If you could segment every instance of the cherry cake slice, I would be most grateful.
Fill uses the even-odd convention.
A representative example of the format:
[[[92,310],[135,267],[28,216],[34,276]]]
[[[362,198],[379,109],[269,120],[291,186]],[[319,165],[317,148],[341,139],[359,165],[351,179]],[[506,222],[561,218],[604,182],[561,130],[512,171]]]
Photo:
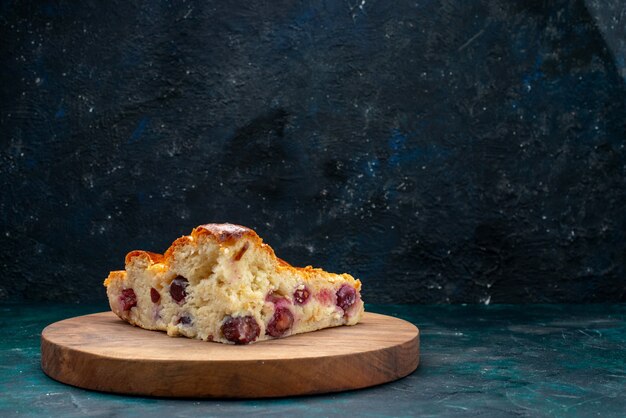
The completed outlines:
[[[112,271],[104,282],[111,308],[121,319],[145,329],[166,331],[169,336],[181,336],[231,344],[247,344],[342,325],[356,325],[363,315],[364,307],[360,294],[361,282],[348,274],[333,274],[311,266],[296,268],[275,256],[274,252],[252,229],[232,224],[207,224],[196,227],[191,234],[177,239],[163,255],[144,251],[132,251],[126,257],[124,271]]]

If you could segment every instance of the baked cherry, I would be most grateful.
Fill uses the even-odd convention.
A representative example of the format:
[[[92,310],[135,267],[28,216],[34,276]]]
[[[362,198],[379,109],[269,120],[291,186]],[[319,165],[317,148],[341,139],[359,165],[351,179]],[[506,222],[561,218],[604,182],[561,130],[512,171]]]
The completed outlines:
[[[287,298],[276,292],[272,291],[266,296],[265,300],[272,303],[277,307],[281,307],[291,305],[291,301]]]
[[[224,338],[236,344],[247,344],[257,339],[260,333],[260,328],[256,320],[251,316],[247,316],[243,317],[227,317],[221,327],[221,330]]]
[[[129,311],[133,307],[137,306],[137,300],[136,295],[133,289],[123,289],[120,296],[120,301],[123,311]]]
[[[279,303],[282,298],[282,297],[273,291],[272,291],[268,293],[265,298],[265,301],[269,302],[274,303],[274,304]]]
[[[178,276],[170,283],[170,294],[172,298],[178,303],[182,303],[187,295],[186,288],[189,284],[187,279],[182,276]]]
[[[321,289],[320,292],[315,295],[316,299],[323,305],[327,305],[332,304],[333,299],[333,295],[331,291],[328,289]]]
[[[158,291],[154,288],[151,288],[150,293],[151,299],[153,303],[158,303],[160,299],[160,295]]]
[[[340,307],[345,311],[349,308],[355,303],[356,299],[356,290],[351,286],[344,284],[340,288],[336,293],[337,300],[336,304]]]
[[[266,334],[276,338],[281,336],[292,327],[294,320],[293,315],[289,309],[285,307],[277,307],[272,318],[268,324],[266,330]]]
[[[294,293],[293,297],[296,304],[301,305],[305,304],[307,302],[310,295],[309,290],[305,287],[301,288],[303,289],[297,289]]]

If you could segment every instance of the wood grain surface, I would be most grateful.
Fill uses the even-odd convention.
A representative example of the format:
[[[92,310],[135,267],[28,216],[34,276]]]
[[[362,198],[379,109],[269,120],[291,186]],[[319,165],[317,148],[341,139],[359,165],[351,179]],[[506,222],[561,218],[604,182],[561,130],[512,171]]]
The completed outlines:
[[[395,380],[414,372],[419,362],[419,330],[409,322],[385,315],[366,313],[361,323],[355,326],[331,328],[305,334],[243,346],[227,345],[183,338],[172,338],[161,332],[145,330],[128,325],[110,311],[63,320],[50,325],[43,330],[41,341],[42,370],[53,379],[82,388],[126,394],[172,397],[217,397],[240,398],[274,397],[332,392],[362,388]]]

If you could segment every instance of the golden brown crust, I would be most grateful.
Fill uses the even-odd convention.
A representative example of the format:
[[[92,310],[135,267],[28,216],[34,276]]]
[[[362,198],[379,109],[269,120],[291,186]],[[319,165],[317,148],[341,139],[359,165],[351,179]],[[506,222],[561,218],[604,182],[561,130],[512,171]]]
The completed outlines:
[[[306,280],[313,275],[323,275],[334,276],[331,274],[321,269],[308,266],[302,268],[293,266],[276,256],[271,246],[265,244],[261,238],[251,229],[240,225],[230,224],[218,224],[213,223],[201,225],[193,229],[191,235],[183,236],[175,240],[163,255],[147,251],[136,250],[128,253],[126,259],[127,265],[134,257],[142,257],[148,260],[151,264],[162,263],[168,266],[170,261],[173,257],[173,253],[180,247],[192,244],[196,241],[202,238],[212,239],[221,245],[226,245],[230,246],[235,244],[240,240],[245,238],[263,250],[269,253],[270,256],[276,260],[276,265],[278,269],[290,270],[299,273]],[[105,281],[105,287],[113,280],[123,279],[125,276],[125,271],[119,272],[112,272]],[[245,248],[240,249],[241,254],[248,249],[247,243]],[[357,289],[360,289],[360,281],[356,279]],[[123,278],[117,273],[124,273]],[[241,255],[237,253],[235,258]]]
[[[247,235],[252,238],[260,239],[254,231],[244,226],[229,223],[221,224],[211,223],[198,226],[198,227],[193,230],[192,235],[194,237],[208,234],[214,238],[217,242],[222,243],[236,241]]]
[[[114,281],[121,280],[125,280],[126,276],[126,271],[122,270],[120,271],[112,271],[110,272],[108,277],[106,278],[103,285],[108,287],[111,282]]]
[[[154,264],[158,263],[162,263],[164,260],[164,256],[161,254],[140,250],[135,250],[130,252],[126,255],[125,262],[128,265],[132,259],[136,257],[141,257],[145,258],[150,261]]]
[[[193,239],[189,236],[182,236],[174,241],[164,254],[164,261],[170,259],[172,255],[173,252],[179,247],[189,244],[193,242]]]
[[[280,265],[287,267],[293,267],[291,264],[282,259],[278,257],[276,257],[277,260]]]

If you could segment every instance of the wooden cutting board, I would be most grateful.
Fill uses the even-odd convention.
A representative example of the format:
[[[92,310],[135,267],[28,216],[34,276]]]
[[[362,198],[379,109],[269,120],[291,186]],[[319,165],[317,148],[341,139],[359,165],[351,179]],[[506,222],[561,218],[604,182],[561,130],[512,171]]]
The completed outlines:
[[[126,394],[171,397],[217,397],[240,398],[274,397],[332,392],[362,388],[395,380],[414,372],[419,362],[419,330],[412,324],[394,317],[366,312],[362,322],[355,326],[334,328],[243,346],[227,345],[183,338],[172,338],[162,332],[142,330],[125,323],[110,311],[63,320],[50,325],[43,330],[41,341],[42,368],[47,375],[61,382],[88,389]]]

